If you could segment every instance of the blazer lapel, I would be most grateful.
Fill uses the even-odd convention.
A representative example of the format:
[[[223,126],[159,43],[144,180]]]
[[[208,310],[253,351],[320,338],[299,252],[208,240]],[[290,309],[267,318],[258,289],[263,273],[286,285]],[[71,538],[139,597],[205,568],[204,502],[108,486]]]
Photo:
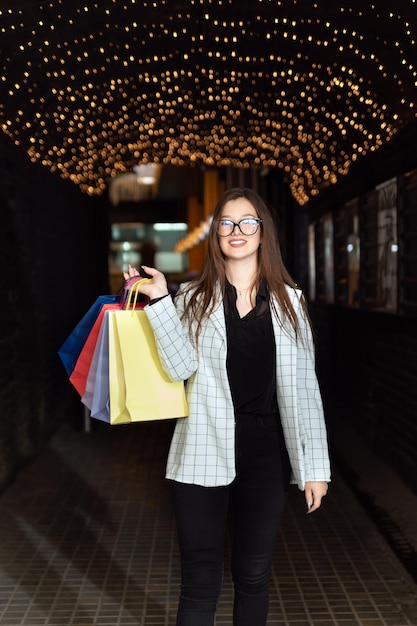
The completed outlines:
[[[273,311],[271,310],[275,337],[276,351],[276,366],[277,388],[277,393],[280,411],[286,412],[287,404],[293,405],[293,398],[296,394],[296,348],[293,337],[291,335],[291,330],[284,329],[276,317]]]
[[[210,321],[213,325],[216,330],[221,336],[224,342],[226,342],[226,329],[224,311],[223,303],[220,301],[217,307],[210,316]]]

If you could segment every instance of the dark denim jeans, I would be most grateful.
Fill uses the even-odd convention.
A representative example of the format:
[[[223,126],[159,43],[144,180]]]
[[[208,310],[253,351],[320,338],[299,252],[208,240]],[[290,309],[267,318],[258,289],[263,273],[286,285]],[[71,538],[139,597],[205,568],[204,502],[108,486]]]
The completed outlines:
[[[219,487],[204,487],[174,482],[174,502],[182,566],[182,586],[176,626],[213,626],[217,602],[220,593],[223,576],[224,546],[229,507],[231,512],[232,532],[231,570],[234,586],[234,626],[264,626],[267,620],[269,587],[271,563],[280,521],[284,507],[289,483],[290,470],[287,452],[284,445],[280,423],[275,416],[260,418],[253,416],[238,417],[236,431],[236,453],[237,477],[231,485]]]

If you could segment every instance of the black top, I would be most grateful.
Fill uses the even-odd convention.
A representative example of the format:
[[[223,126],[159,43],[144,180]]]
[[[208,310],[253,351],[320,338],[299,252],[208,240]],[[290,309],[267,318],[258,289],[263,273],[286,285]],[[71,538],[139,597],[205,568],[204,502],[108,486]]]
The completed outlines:
[[[276,396],[276,366],[275,343],[269,301],[269,294],[266,284],[262,282],[256,297],[256,305],[246,316],[240,318],[236,305],[237,293],[235,287],[227,282],[225,297],[225,312],[227,339],[227,372],[236,414],[249,414],[263,416],[279,413]]]

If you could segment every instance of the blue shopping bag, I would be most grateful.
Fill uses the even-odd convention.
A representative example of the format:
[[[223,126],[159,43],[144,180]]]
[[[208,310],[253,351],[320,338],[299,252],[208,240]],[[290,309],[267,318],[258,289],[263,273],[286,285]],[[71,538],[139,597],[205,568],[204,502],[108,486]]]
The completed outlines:
[[[69,377],[72,373],[76,363],[82,349],[95,322],[104,304],[115,304],[121,301],[121,295],[101,295],[96,300],[74,329],[59,349],[58,354]]]

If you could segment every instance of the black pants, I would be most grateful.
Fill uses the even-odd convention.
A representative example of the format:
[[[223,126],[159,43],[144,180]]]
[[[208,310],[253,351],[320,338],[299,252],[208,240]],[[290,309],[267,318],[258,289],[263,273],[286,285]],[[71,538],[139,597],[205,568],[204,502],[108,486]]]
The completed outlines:
[[[276,415],[261,419],[254,416],[242,416],[237,420],[236,447],[237,477],[231,485],[223,487],[204,487],[174,482],[174,502],[182,565],[182,586],[176,626],[213,626],[217,602],[220,593],[223,576],[224,547],[229,505],[232,513],[232,544],[231,569],[235,592],[233,626],[264,626],[267,620],[269,583],[272,557],[282,512],[284,508],[289,481],[290,469],[279,420]]]

